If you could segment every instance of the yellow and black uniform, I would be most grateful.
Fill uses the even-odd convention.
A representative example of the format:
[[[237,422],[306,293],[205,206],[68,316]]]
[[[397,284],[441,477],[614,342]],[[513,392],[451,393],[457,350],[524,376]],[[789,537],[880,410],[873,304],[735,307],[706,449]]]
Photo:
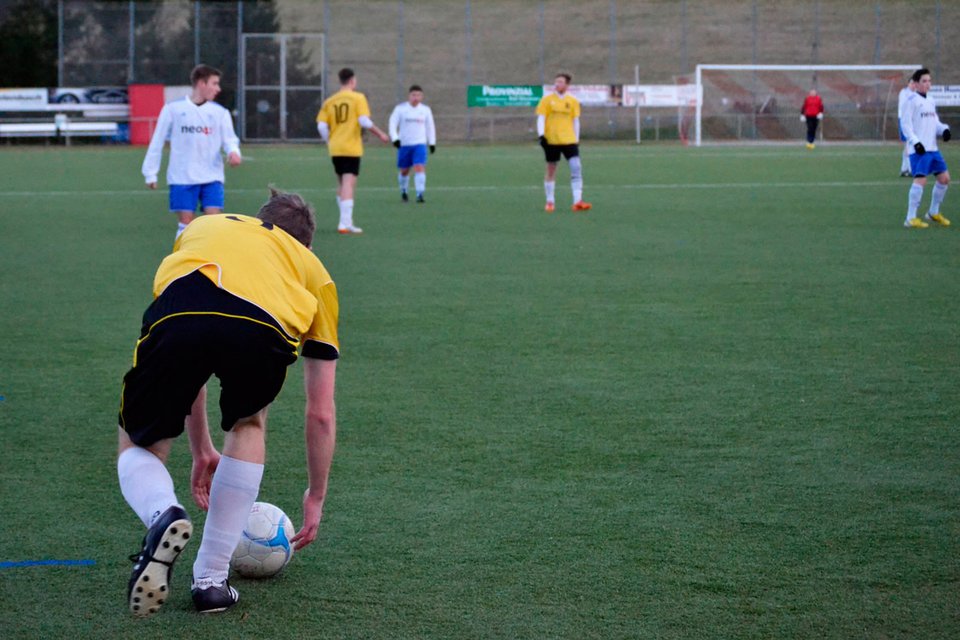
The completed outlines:
[[[179,436],[198,392],[212,374],[220,378],[222,428],[229,431],[238,420],[255,414],[271,403],[283,385],[287,367],[296,360],[298,347],[305,358],[336,359],[340,355],[337,329],[339,308],[336,287],[320,260],[296,239],[278,227],[253,217],[228,214],[195,219],[176,241],[173,252],[162,261],[154,280],[154,301],[145,312],[132,367],[124,377],[119,421],[136,445],[146,447],[159,440]]]
[[[325,100],[317,115],[316,122],[326,122],[330,131],[328,146],[330,155],[338,174],[348,173],[359,174],[360,158],[363,154],[362,129],[359,122],[359,117],[370,117],[370,108],[364,94],[348,89],[344,89]],[[355,171],[348,170],[356,167]]]
[[[550,93],[541,99],[536,109],[536,115],[545,117],[544,136],[546,143],[544,148],[548,162],[558,162],[561,153],[568,160],[579,155],[577,135],[574,126],[574,120],[580,117],[581,109],[579,101],[568,93],[561,96],[555,93]]]

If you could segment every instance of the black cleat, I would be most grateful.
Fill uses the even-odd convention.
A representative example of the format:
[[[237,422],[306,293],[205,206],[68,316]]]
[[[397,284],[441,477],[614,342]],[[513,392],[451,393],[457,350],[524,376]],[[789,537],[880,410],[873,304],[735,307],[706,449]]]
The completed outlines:
[[[409,201],[408,193],[405,191],[401,191],[401,199],[404,203]]]
[[[140,553],[130,557],[134,564],[128,587],[128,600],[131,613],[137,616],[148,616],[157,612],[169,595],[169,584],[172,572],[172,566],[188,542],[192,532],[192,524],[187,513],[180,506],[171,506],[159,516],[149,529],[143,541]]]
[[[425,200],[423,194],[418,194],[416,200],[417,203],[425,203]]]
[[[206,578],[199,581],[194,581],[191,591],[194,604],[199,613],[214,613],[224,611],[238,602],[239,595],[236,589],[230,586],[227,580],[217,583]]]
[[[912,177],[912,175],[911,171],[901,171],[900,173],[900,177]]]

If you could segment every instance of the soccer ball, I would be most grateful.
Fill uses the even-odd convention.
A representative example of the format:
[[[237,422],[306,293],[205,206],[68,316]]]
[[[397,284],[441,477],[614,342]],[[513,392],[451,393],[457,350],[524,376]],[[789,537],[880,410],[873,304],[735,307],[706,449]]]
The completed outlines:
[[[265,502],[254,502],[240,542],[232,555],[230,566],[240,576],[251,578],[266,578],[276,575],[285,567],[292,557],[294,549],[290,541],[295,532],[294,527],[284,512],[276,506]]]

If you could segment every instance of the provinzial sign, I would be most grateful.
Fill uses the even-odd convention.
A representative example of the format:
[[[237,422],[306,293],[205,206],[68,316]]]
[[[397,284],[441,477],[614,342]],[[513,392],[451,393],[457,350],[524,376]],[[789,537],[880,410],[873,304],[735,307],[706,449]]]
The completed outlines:
[[[538,85],[468,85],[467,90],[467,107],[535,107],[543,95],[543,88]]]

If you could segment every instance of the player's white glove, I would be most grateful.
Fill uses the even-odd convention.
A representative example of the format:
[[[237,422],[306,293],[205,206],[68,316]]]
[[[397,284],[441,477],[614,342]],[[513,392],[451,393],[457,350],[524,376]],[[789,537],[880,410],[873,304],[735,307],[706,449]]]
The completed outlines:
[[[800,116],[800,121],[802,122],[806,122],[806,116],[802,114]]]
[[[817,116],[818,121],[823,119],[823,113],[819,113]]]

